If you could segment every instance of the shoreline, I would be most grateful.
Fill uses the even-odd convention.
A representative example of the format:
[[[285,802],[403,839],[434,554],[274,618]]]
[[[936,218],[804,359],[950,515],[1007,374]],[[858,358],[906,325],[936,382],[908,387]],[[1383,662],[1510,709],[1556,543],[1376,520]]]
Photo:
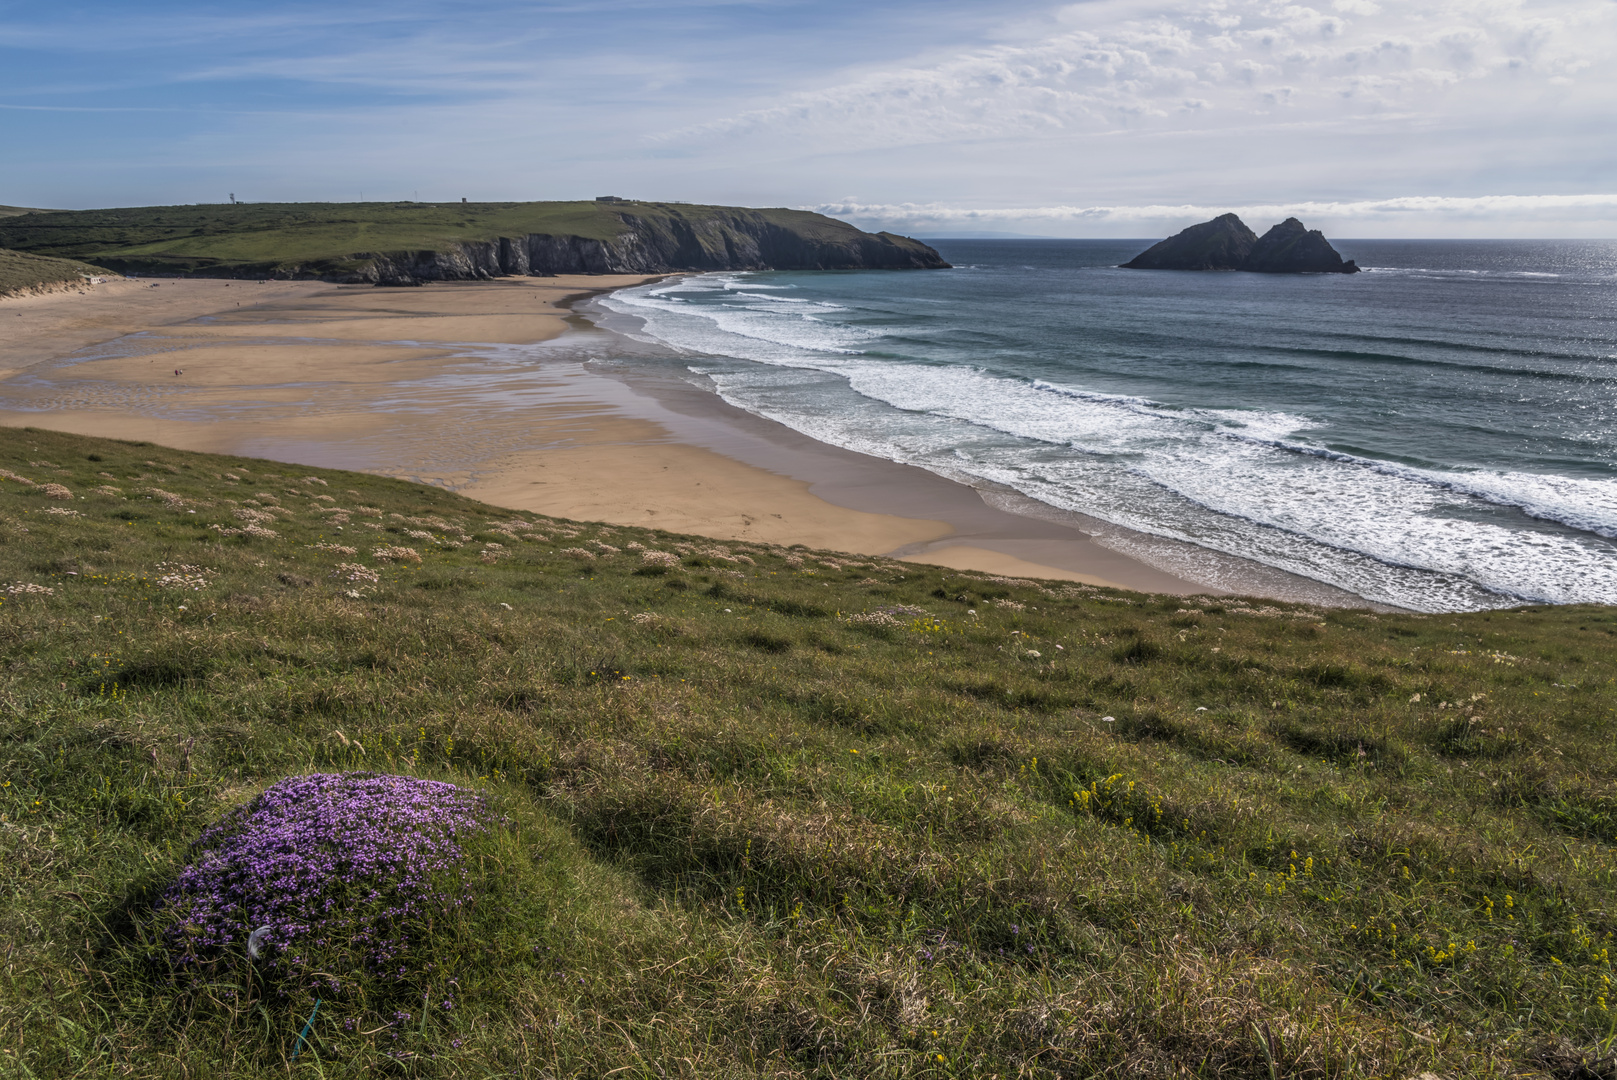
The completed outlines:
[[[733,406],[685,378],[589,363],[637,343],[599,325],[580,306],[595,295],[671,277],[663,275],[506,278],[402,290],[311,282],[124,281],[99,284],[91,294],[0,300],[0,324],[13,332],[0,346],[0,423],[150,441],[182,448],[373,472],[435,484],[496,505],[561,517],[896,558],[1003,576],[1050,578],[1162,594],[1242,594],[1336,606],[1371,606],[1360,597],[1244,560],[1131,532],[999,491],[825,444]]]
[[[620,406],[666,430],[674,443],[696,446],[807,485],[804,490],[835,506],[915,520],[942,522],[948,528],[876,554],[997,575],[1047,578],[1123,588],[1145,593],[1253,595],[1337,607],[1371,606],[1356,595],[1244,559],[1148,535],[1034,501],[1015,492],[984,483],[965,483],[921,468],[822,443],[781,424],[735,407],[692,379],[642,370],[580,371],[598,398],[614,397]],[[592,323],[570,340],[582,347],[589,334],[633,346],[632,340]],[[610,518],[614,524],[646,524],[644,519],[621,513]],[[547,500],[530,500],[529,508],[559,514]],[[747,534],[735,530],[717,538],[741,539]]]

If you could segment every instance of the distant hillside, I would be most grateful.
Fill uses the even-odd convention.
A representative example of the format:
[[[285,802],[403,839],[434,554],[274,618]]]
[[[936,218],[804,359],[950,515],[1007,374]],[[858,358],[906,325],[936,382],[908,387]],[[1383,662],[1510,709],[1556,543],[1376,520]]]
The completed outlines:
[[[36,289],[77,282],[85,275],[107,274],[107,270],[77,261],[42,256],[0,249],[0,297]]]
[[[321,278],[334,281],[400,283],[428,280],[487,278],[504,274],[605,273],[656,273],[682,270],[936,268],[948,266],[927,244],[888,233],[871,234],[821,214],[785,209],[753,209],[625,201],[450,204],[239,204],[42,212],[0,219],[0,245],[32,253],[94,261],[126,272],[233,277]]]
[[[0,205],[0,218],[41,212],[35,209]]]

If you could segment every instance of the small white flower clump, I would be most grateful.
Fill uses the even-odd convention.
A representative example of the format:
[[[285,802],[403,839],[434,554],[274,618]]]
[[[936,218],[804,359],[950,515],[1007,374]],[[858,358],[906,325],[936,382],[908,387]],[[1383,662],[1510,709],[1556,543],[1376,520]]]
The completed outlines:
[[[846,621],[851,624],[895,628],[900,627],[905,624],[892,614],[886,611],[877,611],[849,615]]]
[[[421,556],[419,552],[412,548],[399,546],[383,545],[373,550],[372,555],[379,560],[397,562],[421,562]]]
[[[158,564],[155,569],[163,573],[154,583],[160,588],[178,590],[199,591],[208,587],[219,572],[215,569],[165,561]]]

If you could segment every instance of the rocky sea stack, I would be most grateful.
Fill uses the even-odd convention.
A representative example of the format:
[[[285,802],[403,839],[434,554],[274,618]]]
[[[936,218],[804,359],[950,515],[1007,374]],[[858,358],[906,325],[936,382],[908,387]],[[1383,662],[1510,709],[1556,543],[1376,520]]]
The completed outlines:
[[[1178,234],[1151,247],[1124,266],[1135,269],[1217,270],[1240,270],[1259,239],[1233,212],[1190,227]]]
[[[1294,216],[1273,227],[1260,238],[1233,213],[1193,226],[1153,246],[1122,267],[1135,269],[1194,270],[1237,270],[1262,273],[1356,273],[1359,269],[1352,260],[1344,261],[1319,230],[1309,230]]]

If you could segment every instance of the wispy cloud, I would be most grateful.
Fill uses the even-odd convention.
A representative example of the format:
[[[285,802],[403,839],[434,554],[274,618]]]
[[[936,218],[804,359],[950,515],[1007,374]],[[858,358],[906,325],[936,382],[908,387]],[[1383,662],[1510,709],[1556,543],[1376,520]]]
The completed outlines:
[[[1617,192],[1607,193],[1459,196],[1424,195],[1341,201],[1307,200],[1252,203],[1067,205],[975,207],[943,204],[876,204],[847,200],[802,207],[855,222],[868,228],[935,236],[1006,232],[1040,236],[1098,236],[1131,237],[1161,236],[1232,211],[1259,231],[1290,216],[1337,236],[1617,237]]]
[[[336,6],[285,0],[239,10],[188,0],[80,0],[71,8],[11,5],[0,31],[0,203],[80,205],[218,198],[232,190],[263,199],[352,197],[359,190],[399,197],[548,198],[607,191],[696,201],[821,205],[864,222],[922,227],[1022,222],[1048,229],[1155,231],[1227,203],[1316,217],[1396,223],[1432,234],[1433,224],[1559,217],[1565,232],[1614,218],[1606,203],[1552,205],[1544,200],[1607,190],[1617,170],[1617,144],[1606,135],[1617,90],[1617,3],[1612,0],[1239,0],[997,0],[499,0],[453,5],[427,0],[361,0]],[[1392,198],[1416,190],[1446,203]]]
[[[1384,8],[1364,0],[1341,1],[1327,10],[1263,0],[1186,0],[1157,4],[1080,3],[1057,12],[1037,39],[971,50],[928,64],[877,70],[652,137],[670,142],[835,138],[843,145],[904,145],[939,141],[1054,137],[1179,125],[1191,114],[1199,124],[1215,127],[1260,118],[1484,117],[1553,98],[1564,105],[1583,88],[1583,106],[1605,108],[1613,78],[1606,56],[1617,41],[1617,5],[1576,0],[1497,0],[1493,2],[1410,0]]]

